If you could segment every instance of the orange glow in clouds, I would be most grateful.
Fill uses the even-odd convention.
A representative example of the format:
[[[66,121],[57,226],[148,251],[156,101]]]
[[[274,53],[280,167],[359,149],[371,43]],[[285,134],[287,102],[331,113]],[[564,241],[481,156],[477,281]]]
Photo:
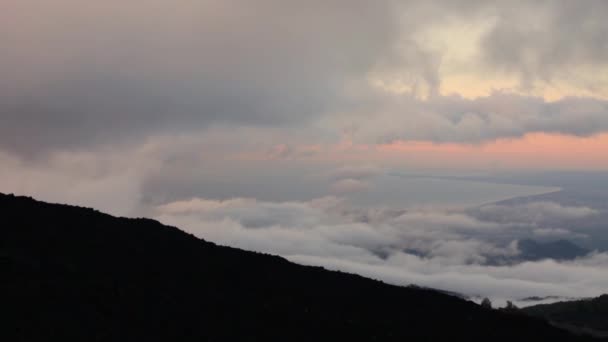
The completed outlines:
[[[532,133],[519,138],[504,139],[478,144],[454,143],[439,143],[428,141],[399,141],[382,145],[359,144],[347,139],[335,144],[323,145],[292,145],[278,144],[269,151],[253,150],[232,155],[230,159],[264,162],[286,160],[297,160],[328,163],[370,163],[377,165],[412,168],[467,169],[517,169],[608,170],[608,133],[585,137],[543,133]]]
[[[587,137],[578,137],[554,134],[540,133],[533,133],[520,138],[499,140],[481,144],[463,144],[449,143],[441,144],[423,141],[401,141],[379,146],[378,151],[382,154],[391,155],[395,157],[401,156],[426,166],[443,167],[455,166],[463,167],[536,168],[587,169],[608,169],[608,134],[604,134]]]

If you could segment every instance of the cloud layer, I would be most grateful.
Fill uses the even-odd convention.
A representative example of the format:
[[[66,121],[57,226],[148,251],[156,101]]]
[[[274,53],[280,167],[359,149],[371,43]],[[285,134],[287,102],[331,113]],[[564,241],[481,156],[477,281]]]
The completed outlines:
[[[516,75],[527,85],[538,79],[550,82],[558,78],[571,80],[569,87],[602,90],[602,74],[606,67],[605,25],[601,15],[607,9],[604,1],[481,2],[477,1],[350,1],[343,0],[295,2],[265,0],[254,3],[246,1],[185,1],[177,5],[161,0],[140,0],[124,3],[113,0],[89,6],[73,0],[61,0],[48,4],[27,0],[0,5],[0,42],[5,52],[0,63],[0,148],[25,156],[43,154],[50,150],[83,148],[120,141],[139,142],[156,135],[191,133],[205,134],[209,127],[225,126],[225,134],[238,127],[280,128],[309,142],[338,141],[343,131],[354,127],[360,141],[376,143],[397,140],[427,140],[439,142],[481,142],[539,131],[579,135],[588,135],[608,131],[607,103],[599,97],[565,98],[555,102],[509,90],[476,99],[439,95],[446,69],[472,75]],[[462,27],[471,22],[478,34],[460,37],[451,42],[442,37],[453,27]],[[374,80],[386,84],[396,79],[404,83],[409,92],[375,86]],[[463,54],[461,48],[468,44],[474,47],[463,61],[449,56]],[[588,75],[595,77],[596,84],[577,84]],[[584,66],[587,71],[579,71],[575,66]]]
[[[61,0],[50,4],[28,1],[0,5],[1,41],[7,53],[0,63],[2,75],[0,104],[2,119],[0,144],[6,148],[22,151],[98,143],[118,138],[125,139],[156,133],[203,129],[213,123],[226,123],[236,125],[278,125],[290,122],[308,122],[340,102],[345,84],[362,76],[373,64],[378,54],[386,54],[395,33],[389,2],[343,1],[313,1],[300,4],[269,0],[253,3],[246,1],[186,1],[177,5],[167,1],[141,0],[128,3],[113,0],[89,6],[73,0]]]
[[[552,220],[565,216],[594,215],[591,209],[574,207],[553,211],[558,205],[554,203],[534,202],[526,206],[530,211],[545,208],[541,217],[530,217],[525,214],[512,222],[504,222],[502,213],[509,209],[495,205],[488,207],[483,220],[460,210],[429,208],[424,209],[356,208],[337,198],[329,197],[306,202],[263,202],[250,199],[235,199],[219,201],[196,198],[161,205],[155,209],[156,217],[163,222],[179,226],[200,237],[231,246],[282,255],[296,262],[319,265],[361,274],[397,284],[414,284],[455,291],[472,296],[489,296],[499,301],[520,299],[531,296],[548,296],[577,297],[599,295],[608,285],[606,274],[608,255],[599,253],[572,261],[558,262],[550,260],[499,265],[488,262],[500,258],[516,258],[519,253],[517,239],[533,237],[542,220]]]

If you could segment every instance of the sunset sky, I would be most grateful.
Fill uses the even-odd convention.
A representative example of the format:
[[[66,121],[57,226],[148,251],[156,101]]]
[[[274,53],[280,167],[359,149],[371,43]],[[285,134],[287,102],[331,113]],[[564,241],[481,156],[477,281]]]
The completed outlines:
[[[86,4],[73,0],[4,1],[0,5],[0,42],[4,51],[0,63],[0,152],[5,191],[53,194],[57,191],[44,189],[63,180],[88,187],[108,180],[107,189],[122,191],[124,181],[141,198],[142,188],[166,168],[176,175],[200,173],[208,182],[217,182],[236,170],[267,169],[267,173],[288,173],[295,168],[315,171],[353,165],[411,172],[480,172],[576,170],[607,171],[608,119],[608,25],[604,19],[606,1],[377,1],[181,1],[177,4],[163,0],[113,1]]]
[[[511,1],[507,2],[469,1],[313,1],[304,3],[287,1],[182,1],[178,4],[156,0],[86,4],[74,0],[45,1],[5,1],[0,5],[2,56],[0,63],[3,113],[0,146],[5,153],[18,158],[44,158],[55,153],[115,148],[117,152],[154,142],[158,137],[191,136],[202,144],[231,145],[226,157],[289,149],[291,158],[357,158],[358,153],[379,163],[400,159],[410,167],[540,168],[607,169],[608,163],[602,156],[608,140],[608,65],[604,1]]]
[[[460,185],[426,180],[407,186],[390,177],[399,174],[445,177],[558,171],[602,173],[608,171],[608,0],[528,0],[494,1],[466,0],[401,1],[397,0],[135,0],[131,1],[33,0],[0,0],[0,191],[31,195],[41,199],[96,207],[114,214],[155,216],[226,243],[285,254],[290,248],[266,248],[261,237],[237,225],[241,213],[262,226],[274,214],[285,220],[271,221],[274,227],[309,226],[308,215],[319,215],[318,224],[335,224],[333,200],[367,204],[376,201],[393,208],[420,197],[417,207],[442,206],[432,216],[455,218],[444,206],[485,203],[515,196],[554,191],[556,184],[524,184],[544,187],[477,185],[474,191]],[[204,225],[173,216],[191,204],[206,213]],[[226,234],[201,230],[220,221],[226,224]],[[453,196],[463,188],[462,203],[433,201]],[[472,250],[469,240],[456,249]],[[432,197],[433,189],[452,192]],[[464,215],[456,220],[477,224]]]

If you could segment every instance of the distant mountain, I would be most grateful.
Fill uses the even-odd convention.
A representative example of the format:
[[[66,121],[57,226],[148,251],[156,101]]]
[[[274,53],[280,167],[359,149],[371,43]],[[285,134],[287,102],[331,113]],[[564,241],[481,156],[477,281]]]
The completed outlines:
[[[547,259],[551,259],[559,261],[571,260],[588,255],[590,251],[579,246],[567,240],[560,240],[549,242],[540,242],[530,239],[524,239],[518,241],[519,254],[512,256],[504,256],[488,257],[484,264],[491,265],[510,265],[528,261],[537,261]],[[413,249],[404,249],[403,252],[423,258],[429,257],[426,253]],[[379,252],[374,253],[381,257],[387,257]]]
[[[278,257],[218,246],[152,220],[117,218],[86,208],[42,203],[29,198],[0,195],[0,266],[2,270],[0,311],[2,319],[1,341],[349,341],[437,341],[456,340],[479,341],[585,341],[590,339],[555,328],[542,319],[488,309],[456,297],[428,289],[399,287],[350,274],[297,265]]]
[[[579,207],[590,208],[596,212],[592,215],[567,220],[559,219],[558,221],[540,222],[538,228],[553,228],[557,226],[571,232],[590,237],[587,239],[576,239],[577,243],[590,250],[608,251],[608,231],[606,228],[606,222],[608,222],[608,192],[602,188],[608,186],[608,182],[603,183],[586,180],[589,185],[578,188],[569,187],[564,190],[545,194],[514,198],[507,200],[494,203],[495,205],[510,206],[514,206],[523,205],[531,203],[546,202],[556,203],[562,206],[569,207]],[[608,178],[608,173],[604,173],[603,178]]]
[[[521,309],[527,314],[538,317],[545,318],[557,325],[575,331],[589,332],[599,336],[608,337],[608,295],[603,295],[596,298],[554,303],[532,306]]]
[[[587,250],[567,240],[561,240],[550,242],[540,242],[529,239],[525,239],[518,242],[518,248],[521,252],[518,257],[527,261],[535,261],[544,259],[565,260],[570,260],[587,255],[590,251]]]

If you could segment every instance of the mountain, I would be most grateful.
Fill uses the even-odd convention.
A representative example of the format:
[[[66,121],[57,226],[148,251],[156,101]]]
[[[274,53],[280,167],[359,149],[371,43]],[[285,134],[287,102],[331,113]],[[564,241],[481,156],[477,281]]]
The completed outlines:
[[[537,261],[547,259],[551,259],[559,261],[571,260],[588,255],[590,251],[579,246],[568,240],[560,240],[548,242],[541,242],[530,239],[523,239],[518,241],[519,254],[512,256],[503,256],[487,257],[485,264],[490,265],[512,265],[527,261]],[[413,249],[404,249],[404,253],[415,255],[422,258],[427,257],[427,253]],[[384,254],[380,251],[374,251],[377,256],[386,258],[386,254]]]
[[[559,240],[551,242],[539,242],[529,239],[525,239],[518,242],[518,247],[521,253],[518,257],[527,261],[535,261],[544,259],[565,260],[570,260],[587,255],[590,251],[587,250],[567,240]]]
[[[2,269],[1,294],[2,327],[0,337],[4,341],[210,341],[412,341],[466,340],[501,341],[529,340],[540,341],[585,341],[590,339],[555,328],[542,319],[488,309],[453,296],[428,289],[394,286],[355,275],[293,264],[283,258],[219,246],[149,219],[116,218],[91,209],[39,202],[29,198],[0,194],[0,264]]]
[[[608,337],[608,295],[603,295],[596,298],[562,302],[532,306],[521,309],[525,312],[530,315],[547,319],[554,324],[575,331],[582,331],[594,334],[594,335]]]
[[[564,207],[574,207],[591,209],[593,214],[576,217],[565,218],[561,217],[549,218],[543,221],[535,222],[539,228],[553,228],[557,227],[581,236],[587,236],[591,238],[576,239],[577,244],[588,250],[596,250],[601,252],[608,251],[608,231],[605,226],[608,221],[608,192],[604,188],[608,186],[608,182],[598,182],[593,180],[608,178],[608,173],[594,175],[588,174],[572,175],[572,182],[567,182],[568,176],[564,179],[565,183],[561,184],[555,178],[552,186],[565,186],[563,190],[544,194],[512,198],[507,200],[497,202],[492,204],[509,207],[519,207],[534,203],[555,203]],[[478,217],[484,214],[476,213]]]

